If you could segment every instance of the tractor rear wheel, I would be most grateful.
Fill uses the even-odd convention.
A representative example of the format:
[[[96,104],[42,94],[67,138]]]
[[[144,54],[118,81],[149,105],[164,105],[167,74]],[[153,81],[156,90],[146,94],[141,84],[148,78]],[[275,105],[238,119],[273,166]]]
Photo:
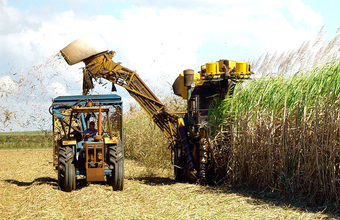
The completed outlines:
[[[59,148],[59,155],[58,178],[58,182],[60,189],[69,192],[76,189],[76,175],[75,170],[74,157],[73,150],[71,146],[65,146],[67,147],[63,147]]]
[[[119,143],[118,145],[114,145],[109,147],[109,164],[112,174],[109,176],[107,176],[107,180],[111,186],[112,186],[115,191],[119,190],[123,190],[124,180],[124,155],[123,148]]]

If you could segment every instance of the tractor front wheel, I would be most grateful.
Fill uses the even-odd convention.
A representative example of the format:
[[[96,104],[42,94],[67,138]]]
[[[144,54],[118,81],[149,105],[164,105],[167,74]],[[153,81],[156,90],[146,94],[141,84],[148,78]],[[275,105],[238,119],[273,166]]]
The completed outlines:
[[[76,177],[74,159],[74,155],[73,150],[71,146],[67,146],[65,147],[61,147],[59,150],[59,156],[58,177],[58,182],[60,189],[69,192],[76,189]]]
[[[124,180],[124,156],[123,147],[119,144],[112,146],[109,147],[109,164],[111,171],[112,172],[110,176],[107,176],[107,180],[111,186],[112,186],[115,191],[119,190],[123,190]]]

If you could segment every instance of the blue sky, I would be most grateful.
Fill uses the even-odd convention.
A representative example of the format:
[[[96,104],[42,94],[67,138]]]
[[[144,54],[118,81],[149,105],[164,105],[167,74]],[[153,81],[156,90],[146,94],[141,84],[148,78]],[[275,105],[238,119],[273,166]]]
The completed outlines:
[[[89,16],[95,14],[109,15],[113,15],[118,18],[120,18],[120,11],[125,8],[129,8],[133,6],[133,5],[142,6],[147,2],[152,3],[152,1],[145,1],[143,4],[143,1],[127,1],[123,0],[113,1],[102,0],[96,1],[65,1],[63,0],[59,1],[33,0],[29,1],[21,0],[9,0],[6,5],[12,6],[23,11],[27,11],[40,13],[45,14],[49,13],[51,14],[65,11],[70,10],[78,11],[80,16]],[[338,29],[339,25],[340,17],[339,13],[340,5],[340,1],[334,0],[328,0],[324,1],[316,0],[301,0],[301,2],[308,6],[310,6],[316,13],[320,13],[322,15],[323,23],[327,25],[327,30],[332,34]],[[172,5],[172,1],[168,1],[168,7],[172,7],[176,8],[176,3],[178,4],[179,1]],[[192,8],[195,4],[195,1],[193,1]],[[287,17],[289,20],[289,16],[287,13]],[[157,1],[160,2],[167,2],[165,1]]]
[[[325,26],[325,39],[332,39],[340,25],[340,0],[325,1],[309,0],[181,0],[166,1],[136,0],[99,0],[95,1],[85,0],[54,1],[42,0],[0,0],[0,101],[7,104],[0,107],[0,111],[7,111],[11,116],[11,120],[7,121],[0,115],[0,123],[4,123],[0,130],[31,130],[50,125],[50,118],[47,111],[53,97],[60,95],[81,94],[82,75],[81,71],[82,63],[70,66],[57,56],[59,50],[78,38],[91,34],[98,34],[107,42],[109,49],[116,51],[115,61],[120,61],[125,66],[136,71],[157,94],[162,97],[172,92],[170,86],[176,77],[185,69],[191,68],[197,71],[202,64],[220,59],[253,60],[267,53],[279,53],[297,48],[304,42],[315,38],[324,24]],[[117,91],[123,96],[125,103],[132,103],[131,99],[122,88]],[[93,93],[107,93],[110,89],[98,88]],[[36,111],[40,112],[37,117]],[[33,115],[37,118],[32,120]]]
[[[337,30],[340,26],[339,24],[340,22],[340,12],[339,14],[340,8],[340,1],[336,0],[323,1],[317,0],[303,0],[302,2],[310,6],[313,10],[322,15],[323,22],[326,26],[326,28],[329,37],[332,37]]]

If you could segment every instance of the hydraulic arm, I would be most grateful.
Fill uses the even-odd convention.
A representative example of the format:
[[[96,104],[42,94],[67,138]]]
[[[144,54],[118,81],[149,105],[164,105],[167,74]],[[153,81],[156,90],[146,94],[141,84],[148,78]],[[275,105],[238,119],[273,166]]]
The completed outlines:
[[[178,145],[177,141],[180,140],[184,141],[188,138],[185,132],[179,133],[180,129],[178,129],[178,117],[168,113],[166,107],[161,102],[135,72],[113,61],[114,52],[108,51],[83,60],[86,66],[84,69],[84,76],[89,75],[93,77],[104,78],[125,88],[129,93],[140,105],[154,122],[162,131],[172,144],[172,146]],[[188,177],[193,180],[197,180],[197,172],[193,160],[193,156],[189,144],[183,146],[185,151],[185,155],[188,165]]]
[[[162,131],[171,142],[177,141],[177,117],[174,115],[168,113],[166,108],[161,102],[141,79],[137,73],[113,61],[114,52],[108,51],[91,57],[84,60],[86,66],[84,69],[84,75],[90,74],[90,76],[97,78],[104,78],[108,80],[125,88],[129,93],[139,104],[145,111],[154,122]]]

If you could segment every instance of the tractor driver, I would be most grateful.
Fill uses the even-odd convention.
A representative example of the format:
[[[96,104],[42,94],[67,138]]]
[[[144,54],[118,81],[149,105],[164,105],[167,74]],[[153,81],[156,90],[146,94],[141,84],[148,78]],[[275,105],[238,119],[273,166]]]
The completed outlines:
[[[84,131],[84,139],[87,140],[89,138],[93,138],[93,136],[97,135],[97,130],[95,128],[95,122],[93,121],[91,121],[89,125],[89,128]]]

